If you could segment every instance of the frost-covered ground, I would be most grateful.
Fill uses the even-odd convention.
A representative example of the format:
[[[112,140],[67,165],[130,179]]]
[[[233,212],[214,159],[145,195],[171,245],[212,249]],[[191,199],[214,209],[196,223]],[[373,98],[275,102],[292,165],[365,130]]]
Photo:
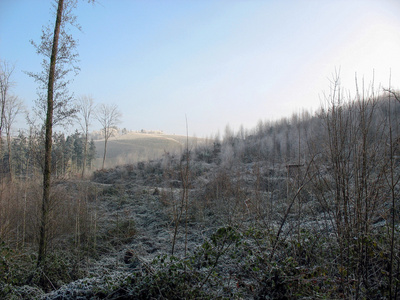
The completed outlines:
[[[159,161],[132,166],[121,166],[111,170],[98,172],[89,184],[97,191],[96,200],[91,199],[89,203],[96,212],[98,227],[97,256],[88,259],[86,277],[67,284],[53,292],[40,296],[44,299],[212,299],[250,298],[257,299],[307,299],[318,298],[335,299],[342,296],[341,285],[342,275],[338,270],[340,253],[335,233],[333,216],[314,199],[312,185],[300,189],[300,181],[308,175],[300,173],[298,178],[288,178],[285,165],[275,165],[273,169],[268,165],[261,163],[243,163],[226,167],[212,163],[190,161],[189,178],[185,181],[185,163]],[[380,270],[387,259],[384,248],[388,241],[382,239],[380,247],[376,242],[371,244],[370,270],[374,272],[374,282],[384,282]],[[385,224],[377,220],[370,237],[375,235],[381,238]],[[375,300],[385,293],[380,291],[380,285],[374,283]],[[352,294],[357,287],[349,280],[347,293]],[[352,239],[356,245],[358,239]]]
[[[107,248],[106,254],[100,256],[99,260],[91,259],[89,264],[88,277],[70,283],[53,292],[43,295],[43,299],[78,299],[111,297],[115,287],[130,279],[137,270],[143,271],[149,266],[154,258],[167,254],[171,254],[175,231],[176,219],[181,212],[183,190],[180,186],[182,182],[174,181],[167,185],[163,182],[156,186],[154,178],[149,180],[130,175],[117,169],[103,175],[108,179],[100,178],[90,183],[100,192],[97,201],[89,204],[96,207],[98,218],[99,236],[109,236],[106,242],[99,241],[98,249]],[[201,211],[194,205],[198,191],[192,188],[189,192],[188,203],[188,217],[183,206],[181,219],[177,227],[174,251],[174,256],[183,257],[186,249],[187,253],[192,252],[223,224],[224,220],[220,218],[221,212],[208,209]],[[121,233],[116,232],[116,228],[120,228]]]

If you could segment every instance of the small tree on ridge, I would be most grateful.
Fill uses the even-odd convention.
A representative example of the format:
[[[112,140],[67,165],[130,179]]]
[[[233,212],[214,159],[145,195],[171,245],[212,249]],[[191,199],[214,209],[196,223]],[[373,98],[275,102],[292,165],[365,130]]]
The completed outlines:
[[[117,129],[117,125],[120,121],[121,114],[118,109],[117,105],[114,104],[112,105],[101,104],[98,108],[96,112],[96,119],[100,122],[104,139],[104,152],[103,156],[102,169],[104,169],[105,162],[106,158],[107,144],[109,138],[114,134],[114,130]]]

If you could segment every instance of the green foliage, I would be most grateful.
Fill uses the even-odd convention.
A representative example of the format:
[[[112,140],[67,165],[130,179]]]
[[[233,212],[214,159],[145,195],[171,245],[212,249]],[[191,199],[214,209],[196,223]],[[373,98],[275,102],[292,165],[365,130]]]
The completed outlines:
[[[119,297],[131,297],[137,299],[236,299],[243,298],[268,299],[319,298],[334,298],[339,296],[335,277],[329,276],[330,269],[328,264],[320,264],[317,257],[311,258],[303,257],[305,251],[311,256],[319,254],[311,253],[318,239],[303,238],[303,244],[296,241],[289,241],[280,245],[280,255],[272,260],[269,255],[270,237],[268,233],[252,228],[242,233],[236,228],[227,226],[220,228],[205,241],[190,255],[184,258],[178,258],[174,256],[162,255],[153,260],[150,265],[144,265],[135,269],[132,277],[121,286],[115,287],[118,292],[111,293],[116,295],[115,300]]]
[[[19,280],[18,279],[18,278],[20,274],[18,274],[18,270],[15,266],[16,255],[15,251],[6,246],[4,242],[3,241],[0,245],[0,282],[8,284],[17,284]]]
[[[105,196],[121,196],[121,192],[123,191],[116,186],[114,185],[111,186],[107,187],[102,190],[101,194]]]
[[[131,241],[136,234],[136,228],[134,220],[130,219],[125,219],[115,223],[115,227],[114,227],[107,232],[107,236],[115,242],[113,243],[122,244]]]
[[[232,278],[227,278],[220,266],[221,258],[226,256],[229,248],[234,245],[239,245],[241,235],[233,227],[224,227],[217,230],[217,232],[211,236],[210,240],[204,242],[193,254],[181,259],[174,256],[161,255],[154,259],[151,264],[147,266],[143,266],[140,270],[136,270],[131,280],[127,285],[120,288],[120,290],[125,290],[130,297],[137,299],[232,299],[239,298],[240,294],[235,288],[235,284]]]
[[[26,284],[31,284],[30,280],[35,270],[36,264],[35,262],[36,256],[28,253],[23,253],[6,246],[3,241],[0,245],[0,299],[33,299],[44,293],[38,288],[33,286],[29,286]]]
[[[86,274],[79,261],[77,260],[79,256],[78,256],[72,251],[68,252],[59,250],[53,251],[46,256],[46,264],[42,267],[37,268],[33,268],[29,280],[30,284],[33,284],[41,287],[43,290],[48,291],[53,290],[59,288],[63,285],[82,277]]]

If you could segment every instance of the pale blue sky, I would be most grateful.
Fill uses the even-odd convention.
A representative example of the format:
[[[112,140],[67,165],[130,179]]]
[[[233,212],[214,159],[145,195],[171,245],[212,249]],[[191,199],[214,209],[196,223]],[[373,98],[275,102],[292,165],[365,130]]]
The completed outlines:
[[[228,123],[235,131],[241,124],[250,130],[260,120],[276,119],[304,109],[318,110],[322,93],[329,90],[329,78],[336,68],[341,68],[342,83],[345,88],[353,88],[355,72],[369,84],[374,70],[376,83],[387,87],[391,70],[393,88],[400,88],[400,1],[382,0],[284,0],[280,1],[242,0],[217,1],[211,0],[99,0],[95,7],[82,0],[76,12],[83,31],[74,35],[78,39],[81,71],[69,88],[77,95],[91,94],[97,103],[117,103],[124,116],[120,126],[135,130],[146,129],[159,129],[168,133],[185,134],[185,114],[188,120],[190,135],[209,136],[223,130]],[[30,38],[38,42],[42,26],[51,22],[51,0],[0,0],[0,58],[16,64],[13,93],[19,96],[30,108],[36,96],[36,83],[21,71],[39,71],[41,59],[29,42]]]

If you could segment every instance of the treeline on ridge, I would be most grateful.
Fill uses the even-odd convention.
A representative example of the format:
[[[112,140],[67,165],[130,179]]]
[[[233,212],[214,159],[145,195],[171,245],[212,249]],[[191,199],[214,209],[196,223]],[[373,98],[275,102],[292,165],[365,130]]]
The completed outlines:
[[[40,176],[43,168],[43,157],[44,145],[43,134],[32,127],[27,135],[24,131],[20,131],[17,136],[10,139],[10,148],[7,143],[3,144],[1,169],[2,177],[25,177]],[[82,169],[83,163],[85,136],[78,131],[68,136],[61,132],[57,132],[53,134],[52,160],[53,162],[52,167],[53,173],[56,178],[69,176],[78,174]],[[96,149],[94,141],[89,141],[86,163],[86,169],[91,170],[93,163],[96,158]]]

